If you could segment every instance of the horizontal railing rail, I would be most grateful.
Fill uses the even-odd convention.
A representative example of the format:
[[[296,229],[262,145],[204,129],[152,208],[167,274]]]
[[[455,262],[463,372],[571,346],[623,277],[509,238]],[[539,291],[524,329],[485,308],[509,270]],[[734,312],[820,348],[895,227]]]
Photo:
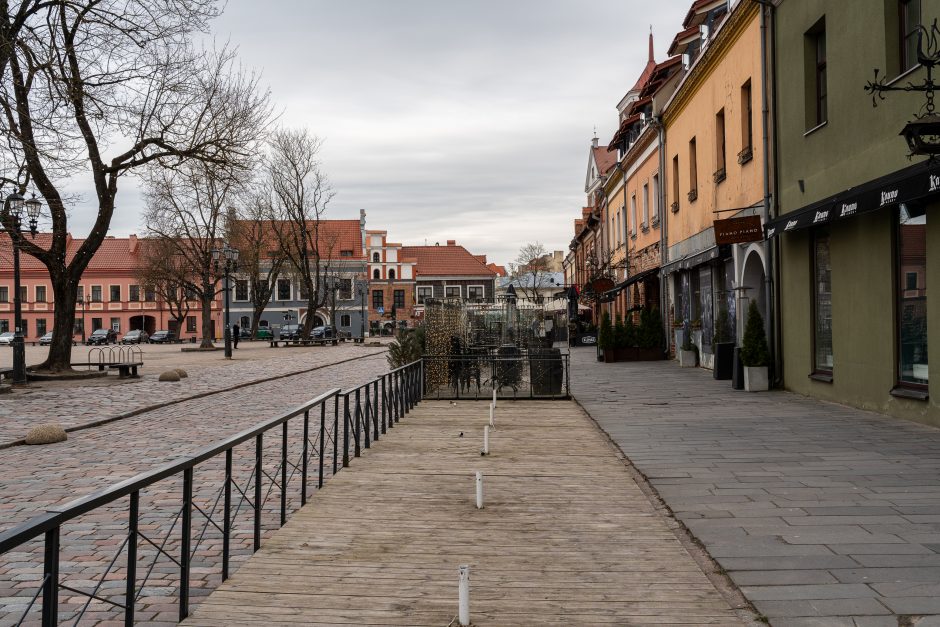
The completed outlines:
[[[16,550],[37,539],[43,542],[43,571],[36,590],[15,624],[20,625],[41,607],[41,624],[48,627],[58,624],[60,618],[58,594],[62,589],[87,601],[68,620],[78,625],[93,600],[122,610],[126,626],[134,623],[137,604],[159,558],[170,560],[179,570],[178,615],[181,621],[189,615],[192,561],[211,527],[221,535],[221,577],[224,582],[230,575],[232,550],[233,522],[244,505],[253,513],[251,545],[252,553],[261,547],[263,508],[274,491],[279,492],[279,526],[284,526],[288,516],[289,482],[300,473],[300,507],[306,504],[311,481],[310,462],[317,462],[316,488],[324,486],[326,457],[331,457],[333,475],[350,463],[350,429],[355,433],[354,456],[360,456],[360,435],[367,449],[421,400],[421,361],[394,369],[351,390],[332,389],[301,405],[183,457],[67,503],[48,508],[46,512],[0,533],[0,555]],[[62,579],[60,567],[62,527],[82,516],[113,505],[127,498],[126,529],[114,555],[90,591],[85,574],[82,588]],[[141,491],[182,475],[181,506],[172,512],[171,525],[164,538],[153,538],[150,526],[141,527]],[[194,474],[197,467],[224,454],[225,472],[221,487],[210,494],[209,504],[199,505],[194,498]],[[239,445],[254,443],[254,461],[248,478],[242,486],[233,475],[233,452]],[[103,595],[102,586],[122,555],[126,555],[124,572],[125,586],[122,602]],[[267,472],[264,462],[264,436],[280,427],[280,448],[275,471]],[[299,462],[290,457],[289,422],[302,418]],[[153,561],[142,578],[138,576],[138,549],[143,546],[154,552]],[[193,540],[193,513],[201,515],[201,530]],[[338,462],[342,444],[342,466]],[[343,420],[342,435],[338,421]],[[174,534],[179,523],[178,539]]]
[[[424,397],[439,399],[489,399],[494,391],[499,399],[542,399],[561,400],[570,398],[570,354],[555,349],[505,354],[491,353],[452,355],[426,355],[422,357],[422,393]]]

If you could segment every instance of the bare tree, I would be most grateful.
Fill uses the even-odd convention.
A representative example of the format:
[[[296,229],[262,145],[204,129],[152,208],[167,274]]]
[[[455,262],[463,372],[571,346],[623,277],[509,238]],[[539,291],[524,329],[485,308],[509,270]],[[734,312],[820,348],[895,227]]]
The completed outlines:
[[[177,335],[182,330],[186,319],[192,308],[191,292],[188,286],[193,283],[193,272],[185,257],[177,255],[175,243],[159,238],[152,238],[141,241],[140,261],[137,270],[137,280],[146,291],[153,292],[167,307],[170,316],[175,322]]]
[[[521,248],[515,261],[510,264],[510,278],[522,297],[534,303],[540,302],[541,296],[540,291],[550,286],[551,275],[549,257],[543,244],[536,242],[525,245]]]
[[[177,278],[199,300],[201,315],[201,348],[213,348],[214,326],[212,318],[212,303],[219,292],[219,285],[222,275],[216,270],[212,255],[212,250],[220,248],[226,235],[226,211],[228,206],[235,201],[240,188],[236,175],[210,164],[192,162],[174,169],[154,168],[149,171],[145,181],[145,194],[147,205],[144,216],[149,236],[157,240],[166,253],[177,259],[186,272]]]
[[[44,199],[51,221],[52,239],[48,248],[39,247],[26,236],[11,233],[15,243],[46,266],[50,274],[55,303],[53,337],[47,360],[38,368],[48,371],[69,371],[78,280],[107,234],[121,177],[149,164],[173,168],[194,160],[226,166],[250,157],[249,145],[270,114],[267,92],[259,92],[256,77],[233,69],[234,51],[224,49],[216,54],[193,48],[192,33],[206,30],[208,22],[219,13],[216,0],[45,0],[38,2],[25,0],[19,3],[0,2],[0,131],[3,137],[0,158],[13,166],[0,181],[24,194],[31,185]],[[68,177],[87,176],[94,191],[95,220],[92,229],[73,256],[67,256],[68,209],[63,187]],[[13,225],[12,217],[4,209],[0,221],[9,229]]]
[[[321,170],[318,154],[322,142],[305,129],[296,130],[280,129],[274,133],[270,141],[270,151],[267,172],[272,192],[272,230],[291,273],[299,283],[302,298],[306,300],[307,312],[302,329],[302,338],[308,338],[314,322],[314,315],[326,302],[326,291],[323,284],[325,267],[329,265],[330,254],[326,249],[326,233],[322,232],[321,221],[327,207],[334,194],[325,175]]]
[[[271,235],[272,225],[270,218],[272,212],[270,190],[264,187],[249,194],[238,210],[229,227],[229,235],[233,246],[239,250],[239,273],[247,279],[249,286],[249,295],[252,305],[251,331],[252,337],[256,335],[263,312],[269,304],[274,292],[274,283],[284,267],[285,259],[276,239]]]

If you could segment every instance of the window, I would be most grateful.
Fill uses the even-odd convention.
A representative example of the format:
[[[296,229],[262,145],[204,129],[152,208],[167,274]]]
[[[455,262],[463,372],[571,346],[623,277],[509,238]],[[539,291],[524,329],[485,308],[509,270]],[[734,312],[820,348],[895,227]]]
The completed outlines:
[[[102,286],[98,285],[92,285],[91,288],[91,302],[99,303],[102,302]]]
[[[73,335],[84,335],[84,322],[81,318],[73,318]]]
[[[672,197],[671,210],[676,213],[679,209],[680,205],[679,195],[680,193],[679,172],[680,165],[678,155],[674,155],[672,162]]]
[[[9,286],[0,286],[0,302],[9,302]]]
[[[342,257],[352,257],[353,255],[353,251],[351,250],[341,250],[340,255]]]
[[[636,196],[634,193],[631,197],[631,220],[632,218],[631,227],[632,237],[636,238],[637,232],[637,225],[638,221],[637,208]]]
[[[37,336],[41,337],[47,333],[47,322],[45,318],[41,318],[36,320],[36,332]]]
[[[112,285],[109,289],[110,302],[121,302],[121,290],[120,286]]]
[[[46,292],[46,286],[42,285],[35,286],[35,302],[42,303],[46,302],[47,295]]]
[[[374,290],[372,294],[372,308],[377,310],[384,307],[384,292],[381,290]]]
[[[290,300],[291,296],[291,284],[289,279],[277,279],[277,300],[282,301],[286,301]]]
[[[380,269],[374,269],[373,272],[373,279],[376,280],[380,280],[381,276],[381,274]]]
[[[234,299],[237,301],[245,301],[249,300],[248,280],[244,279],[235,279],[235,290]]]
[[[93,318],[91,319],[92,327],[92,331],[94,331],[98,330],[102,328],[102,318]]]
[[[340,326],[346,328],[351,327],[351,318],[349,314],[343,314],[340,318]]]
[[[461,298],[461,286],[457,285],[458,286],[445,286],[445,296],[448,298],[457,298],[457,299]]]
[[[642,228],[645,232],[648,228],[649,220],[649,185],[644,183],[642,191],[643,215],[643,221],[641,225]]]
[[[156,299],[156,295],[154,290],[150,288],[145,289],[144,297],[145,302],[154,302]]]
[[[250,318],[247,316],[242,316],[240,319],[240,325],[241,329],[250,329],[251,321],[250,323]]]
[[[120,324],[120,318],[116,317],[110,317],[110,328],[116,332],[120,332],[121,325]]]
[[[339,280],[338,290],[339,290],[338,298],[341,300],[352,300],[352,280],[348,278],[343,278]]]
[[[485,296],[484,287],[482,286],[468,286],[467,292],[469,300],[474,301],[480,301],[484,300]]]
[[[140,285],[129,285],[129,301],[136,302],[140,301]]]
[[[0,332],[9,332],[10,330],[10,321],[6,319],[0,319]]]
[[[897,248],[900,291],[898,295],[898,383],[903,386],[928,386],[928,328],[926,287],[927,257],[927,222],[925,208],[902,204],[899,210]]]
[[[24,303],[29,301],[28,300],[28,291],[26,286],[20,286],[20,301]]]
[[[739,163],[744,164],[751,160],[753,156],[753,123],[752,94],[751,81],[749,80],[741,88],[742,135],[742,150],[739,154]]]
[[[387,273],[388,275],[388,279],[393,280],[395,279],[395,270],[393,269],[389,269]]]
[[[832,301],[830,247],[830,239],[828,234],[818,232],[813,243],[814,288],[814,372],[832,373],[833,368],[832,319]]]
[[[23,319],[22,322],[21,332],[24,337],[28,336],[28,321],[25,319]]]
[[[429,286],[424,286],[420,287],[417,287],[417,300],[418,304],[424,304],[427,299],[431,299],[433,295],[433,288]]]
[[[615,226],[616,233],[616,237],[618,248],[623,244],[621,226],[621,208],[616,213],[616,228]]]
[[[309,290],[306,282],[302,280],[298,285],[299,291],[299,299],[305,301],[309,300],[310,290]],[[328,281],[325,277],[324,282]]]
[[[917,53],[919,27],[921,20],[921,0],[900,0],[899,9],[900,74],[918,66]]]
[[[372,261],[375,263],[380,263],[381,261],[380,253],[378,252],[374,252],[372,256]]]
[[[395,289],[393,295],[393,301],[395,309],[405,309],[405,290],[401,289]]]
[[[725,112],[723,108],[716,114],[715,122],[716,144],[716,162],[717,166],[714,175],[714,182],[717,184],[724,180],[726,175],[726,161]]]
[[[195,333],[197,329],[197,320],[196,316],[187,316],[186,321],[186,328],[187,332],[191,333]]]
[[[806,33],[805,44],[806,107],[806,127],[811,130],[827,122],[828,118],[827,52],[825,18],[823,18]]]
[[[184,287],[184,296],[185,300],[190,301],[198,300],[196,290],[192,287],[188,285]]]
[[[697,141],[694,136],[689,143],[689,188],[688,197],[690,203],[697,199]]]
[[[655,174],[652,178],[652,223],[655,227],[659,222],[659,197],[660,193],[659,180],[659,175]]]

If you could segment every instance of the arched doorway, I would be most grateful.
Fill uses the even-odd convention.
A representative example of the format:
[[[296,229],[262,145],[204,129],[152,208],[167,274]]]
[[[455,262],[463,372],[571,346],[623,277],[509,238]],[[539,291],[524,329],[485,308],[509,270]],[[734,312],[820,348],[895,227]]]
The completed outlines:
[[[326,324],[324,317],[321,314],[317,313],[313,315],[313,323],[311,328],[319,326],[325,326]],[[306,313],[299,324],[304,325],[306,321]]]
[[[155,317],[148,315],[142,315],[131,316],[129,322],[130,326],[130,330],[144,330],[148,335],[153,334],[156,330],[156,321]]]
[[[747,253],[742,274],[741,286],[747,289],[744,293],[748,300],[748,307],[750,301],[756,302],[764,322],[766,331],[768,316],[766,297],[765,282],[766,277],[764,267],[763,257],[757,249],[752,247]],[[740,327],[743,331],[747,318],[747,310],[739,311]]]

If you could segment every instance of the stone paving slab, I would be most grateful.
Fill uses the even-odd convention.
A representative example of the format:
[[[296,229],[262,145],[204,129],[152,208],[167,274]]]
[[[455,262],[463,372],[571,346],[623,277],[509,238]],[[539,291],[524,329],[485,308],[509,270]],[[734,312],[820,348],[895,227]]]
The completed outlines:
[[[252,385],[163,408],[96,427],[73,432],[66,442],[39,447],[19,446],[0,450],[0,531],[43,512],[49,505],[61,504],[181,456],[294,407],[333,387],[347,388],[357,386],[388,370],[384,352],[268,383]],[[126,529],[127,501],[98,509],[62,527],[62,574],[74,587],[91,590],[120,546],[122,530]],[[0,557],[0,625],[4,625],[24,610],[42,575],[42,543],[34,541]],[[178,566],[143,542],[139,551],[140,562],[153,568],[140,598],[140,623],[176,623],[178,608],[170,598],[178,588]],[[170,536],[165,548],[172,556],[179,552],[177,526],[182,481],[177,477],[160,482],[141,493],[141,530],[159,544],[164,536]],[[194,606],[220,583],[221,535],[204,518],[194,513],[194,525],[202,539],[195,548],[192,593]],[[223,455],[201,464],[195,474],[194,501],[204,512],[217,512],[224,475]],[[238,511],[233,523],[233,569],[251,553],[252,513],[245,498],[234,496]],[[235,449],[233,477],[250,496],[254,451],[250,442]],[[280,489],[264,479],[263,530],[266,536],[278,527]],[[101,595],[121,602],[124,583],[122,559],[101,586]],[[280,457],[280,436],[264,438],[264,471],[275,477]],[[97,603],[91,605],[81,624],[116,620],[116,611]],[[300,420],[289,423],[289,457],[298,465],[302,443]],[[78,610],[86,599],[64,591],[60,596],[64,617]],[[299,475],[290,472],[288,510],[293,512],[299,504]]]
[[[778,391],[755,394],[732,390],[728,381],[715,381],[708,370],[679,368],[674,362],[598,364],[593,348],[572,350],[571,384],[575,397],[613,439],[661,497],[752,602],[775,626],[848,625],[859,627],[897,625],[899,619],[914,625],[940,624],[940,433],[935,428]]]

